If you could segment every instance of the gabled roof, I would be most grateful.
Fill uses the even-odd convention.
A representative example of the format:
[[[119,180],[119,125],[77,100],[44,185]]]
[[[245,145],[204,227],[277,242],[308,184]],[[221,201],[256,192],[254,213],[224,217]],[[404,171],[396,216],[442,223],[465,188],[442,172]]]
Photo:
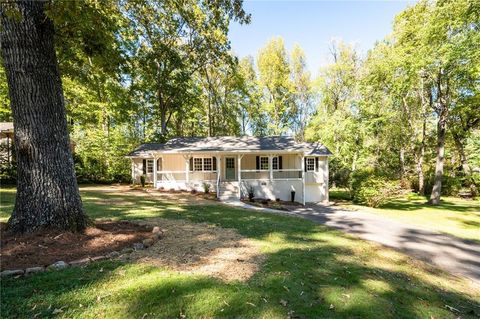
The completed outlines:
[[[298,152],[305,155],[320,156],[328,156],[332,154],[325,146],[318,142],[296,142],[293,137],[283,136],[256,137],[250,136],[235,137],[233,136],[222,136],[220,137],[188,137],[174,138],[164,143],[148,143],[140,145],[137,149],[128,154],[128,157],[144,157],[151,156],[152,152],[165,153],[183,153],[206,152],[263,152],[267,151]]]

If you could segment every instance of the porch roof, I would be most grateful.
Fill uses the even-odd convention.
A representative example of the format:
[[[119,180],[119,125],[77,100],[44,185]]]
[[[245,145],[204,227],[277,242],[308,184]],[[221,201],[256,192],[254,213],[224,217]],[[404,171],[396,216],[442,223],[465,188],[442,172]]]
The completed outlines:
[[[145,157],[150,156],[154,153],[189,153],[212,152],[238,153],[243,152],[247,153],[274,152],[281,152],[302,153],[306,156],[330,156],[332,154],[325,146],[318,142],[296,142],[293,137],[285,136],[273,136],[263,137],[243,136],[239,137],[229,136],[222,136],[220,137],[184,137],[174,138],[164,143],[149,143],[143,144],[128,154],[127,157]]]

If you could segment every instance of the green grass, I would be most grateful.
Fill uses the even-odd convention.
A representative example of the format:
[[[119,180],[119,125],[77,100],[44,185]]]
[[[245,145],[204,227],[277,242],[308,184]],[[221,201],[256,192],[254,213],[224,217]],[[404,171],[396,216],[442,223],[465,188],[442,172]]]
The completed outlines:
[[[174,271],[141,264],[106,261],[95,263],[83,269],[78,268],[55,272],[48,272],[17,279],[2,279],[1,287],[2,318],[34,318],[53,317],[53,309],[63,309],[57,317],[80,318],[287,318],[289,314],[293,318],[458,318],[476,318],[480,313],[480,292],[461,279],[455,278],[401,254],[338,232],[303,219],[236,209],[219,205],[193,206],[162,202],[153,197],[93,191],[82,191],[85,208],[90,216],[123,219],[159,217],[211,223],[226,228],[234,228],[241,234],[258,242],[266,259],[259,272],[247,282],[225,282],[205,276],[182,274]],[[3,207],[11,207],[12,191],[1,190],[2,217],[7,217],[8,213]],[[282,299],[287,302],[286,306],[281,304]],[[459,310],[449,310],[446,305]]]
[[[437,206],[428,205],[425,197],[412,193],[408,195],[393,199],[386,204],[378,208],[370,208],[359,205],[354,205],[350,202],[344,202],[348,197],[348,193],[344,190],[340,189],[336,189],[330,192],[331,200],[341,200],[345,205],[398,220],[406,223],[419,226],[463,238],[480,242],[480,200],[463,199],[452,197],[442,197],[441,204]]]

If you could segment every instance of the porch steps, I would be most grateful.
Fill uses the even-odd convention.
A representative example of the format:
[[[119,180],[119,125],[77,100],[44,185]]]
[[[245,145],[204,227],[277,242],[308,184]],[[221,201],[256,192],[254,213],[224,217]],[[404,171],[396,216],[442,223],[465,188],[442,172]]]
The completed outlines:
[[[219,186],[219,200],[224,201],[239,200],[238,189],[239,189],[238,182],[221,182]]]

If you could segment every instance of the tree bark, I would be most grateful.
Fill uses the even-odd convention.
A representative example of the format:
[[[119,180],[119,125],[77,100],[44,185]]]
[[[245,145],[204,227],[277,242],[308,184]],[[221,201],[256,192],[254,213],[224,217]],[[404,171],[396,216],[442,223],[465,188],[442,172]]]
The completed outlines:
[[[436,157],[436,161],[434,181],[432,192],[430,197],[429,204],[438,205],[440,202],[441,191],[443,174],[444,158],[445,147],[446,127],[446,122],[447,118],[445,109],[440,114],[437,125],[437,138]]]
[[[14,210],[8,222],[8,229],[14,232],[30,232],[41,229],[52,228],[76,231],[84,230],[88,223],[88,219],[84,213],[75,175],[69,140],[62,88],[54,46],[54,30],[53,23],[44,13],[44,1],[18,1],[0,4],[1,36],[1,51],[7,76],[14,126],[14,136],[18,166],[17,175],[17,190]],[[21,18],[13,18],[8,11],[19,11]]]

